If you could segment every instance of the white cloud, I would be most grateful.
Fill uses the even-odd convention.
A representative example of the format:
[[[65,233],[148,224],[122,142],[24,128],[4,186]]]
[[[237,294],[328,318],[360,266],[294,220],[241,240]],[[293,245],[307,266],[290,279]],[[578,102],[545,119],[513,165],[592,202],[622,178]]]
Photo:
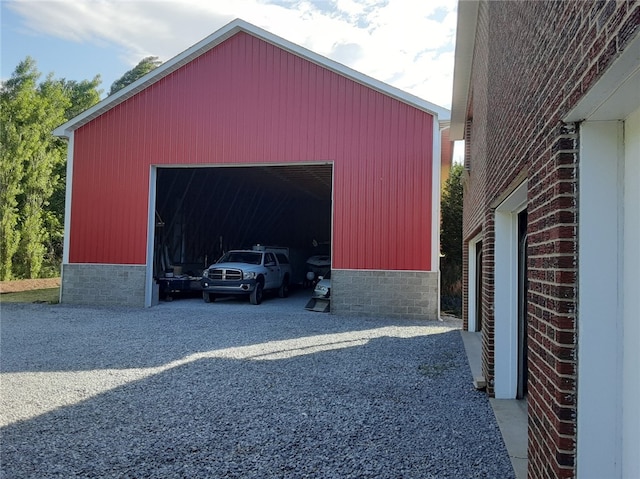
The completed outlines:
[[[128,63],[133,66],[144,56],[155,55],[166,61],[235,18],[241,18],[286,39],[373,77],[445,107],[450,105],[452,82],[456,0],[215,0],[55,0],[41,1],[19,0],[8,5],[25,18],[26,26],[33,31],[80,42],[110,43],[118,46]]]

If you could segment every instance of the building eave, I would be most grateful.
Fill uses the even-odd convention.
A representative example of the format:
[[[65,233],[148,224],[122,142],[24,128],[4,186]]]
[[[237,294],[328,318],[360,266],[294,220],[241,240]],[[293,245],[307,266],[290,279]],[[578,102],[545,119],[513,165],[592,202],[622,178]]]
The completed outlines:
[[[107,97],[79,115],[56,128],[53,132],[55,136],[68,138],[72,132],[167,76],[195,59],[240,32],[244,32],[267,42],[293,54],[308,60],[354,81],[430,114],[440,121],[449,121],[451,111],[363,74],[284,39],[240,19],[236,19],[181,53],[166,62],[116,93]]]
[[[471,76],[475,43],[479,2],[475,0],[458,0],[458,10],[453,88],[451,116],[451,140],[463,140],[465,127],[469,99]]]

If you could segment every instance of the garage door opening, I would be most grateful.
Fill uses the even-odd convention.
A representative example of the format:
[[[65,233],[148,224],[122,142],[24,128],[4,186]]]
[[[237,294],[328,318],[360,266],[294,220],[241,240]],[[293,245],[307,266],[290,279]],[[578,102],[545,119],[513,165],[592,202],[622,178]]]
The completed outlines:
[[[306,275],[305,262],[312,255],[325,254],[331,256],[330,245],[332,230],[332,164],[296,164],[295,165],[225,166],[188,168],[160,167],[156,169],[155,190],[155,215],[153,249],[153,276],[156,281],[160,278],[181,276],[185,280],[181,283],[174,281],[176,289],[197,289],[197,282],[203,270],[229,250],[249,248],[257,244],[289,247],[294,274],[291,284],[303,284]]]

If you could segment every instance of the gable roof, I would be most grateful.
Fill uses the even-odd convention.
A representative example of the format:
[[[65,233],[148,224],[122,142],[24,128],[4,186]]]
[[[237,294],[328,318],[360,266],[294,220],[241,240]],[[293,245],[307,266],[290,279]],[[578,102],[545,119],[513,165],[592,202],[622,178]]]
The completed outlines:
[[[293,54],[332,71],[338,74],[377,91],[435,116],[438,120],[446,122],[450,119],[450,112],[446,109],[372,78],[275,35],[240,19],[235,19],[212,34],[114,94],[109,96],[77,116],[56,128],[53,132],[54,136],[69,137],[70,133],[135,95],[146,88],[172,73],[201,55],[214,48],[239,32],[244,32],[263,40]]]

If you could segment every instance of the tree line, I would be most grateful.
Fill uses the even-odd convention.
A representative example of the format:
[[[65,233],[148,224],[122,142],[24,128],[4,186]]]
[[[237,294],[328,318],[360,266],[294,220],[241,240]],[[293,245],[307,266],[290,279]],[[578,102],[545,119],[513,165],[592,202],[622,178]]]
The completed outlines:
[[[61,262],[64,227],[67,142],[52,135],[54,129],[99,102],[102,92],[100,74],[91,79],[79,81],[55,78],[51,72],[43,79],[33,58],[28,57],[17,65],[10,78],[0,84],[0,280],[59,276]],[[161,64],[157,57],[146,57],[135,67],[126,73],[112,85],[108,95],[115,93]]]
[[[440,262],[441,280],[441,310],[461,317],[462,311],[462,288],[463,236],[462,226],[463,214],[463,178],[464,167],[460,164],[453,164],[449,176],[445,183],[441,200],[441,225],[440,244],[442,257]]]

